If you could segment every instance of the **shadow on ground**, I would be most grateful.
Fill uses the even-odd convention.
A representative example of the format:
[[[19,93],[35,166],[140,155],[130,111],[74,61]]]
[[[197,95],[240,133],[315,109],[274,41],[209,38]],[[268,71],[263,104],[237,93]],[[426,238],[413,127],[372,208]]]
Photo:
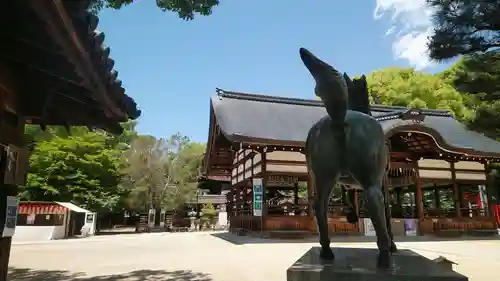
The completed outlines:
[[[37,270],[25,268],[19,268],[11,267],[9,270],[8,280],[13,281],[77,281],[213,281],[209,274],[202,273],[185,270],[170,271],[156,270],[140,270],[127,273],[103,276],[86,277],[84,273],[75,273],[67,271],[45,270]]]
[[[211,235],[215,237],[226,241],[236,245],[253,244],[282,243],[318,243],[318,238],[315,234],[305,238],[287,239],[261,238],[260,233],[249,233],[244,236],[239,236],[233,233],[227,232],[211,233]],[[472,236],[450,237],[420,236],[400,236],[395,238],[395,242],[429,242],[436,241],[434,242],[447,241],[463,241],[500,240],[500,236]],[[354,236],[340,235],[338,236],[331,236],[330,239],[332,243],[349,243],[376,242],[376,237],[366,236]]]

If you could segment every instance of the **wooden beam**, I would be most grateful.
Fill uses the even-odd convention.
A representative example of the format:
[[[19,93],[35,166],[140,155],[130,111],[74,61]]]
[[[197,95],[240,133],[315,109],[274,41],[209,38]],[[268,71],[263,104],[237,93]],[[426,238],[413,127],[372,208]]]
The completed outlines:
[[[416,193],[416,198],[417,212],[417,216],[419,220],[424,218],[424,214],[423,195],[422,186],[419,174],[419,169],[417,164],[416,175],[415,174]]]
[[[461,196],[459,187],[457,183],[456,177],[455,164],[454,162],[450,162],[451,172],[452,176],[453,196],[454,200],[455,212],[457,218],[459,218],[462,216],[461,213]]]
[[[267,216],[267,212],[268,210],[266,202],[267,199],[266,196],[268,176],[266,168],[267,164],[266,153],[267,155],[267,147],[265,147],[261,149],[261,173],[263,189],[262,194],[263,192],[262,201],[262,217],[263,225],[265,225],[265,220]],[[262,226],[262,230],[264,230],[264,226]]]

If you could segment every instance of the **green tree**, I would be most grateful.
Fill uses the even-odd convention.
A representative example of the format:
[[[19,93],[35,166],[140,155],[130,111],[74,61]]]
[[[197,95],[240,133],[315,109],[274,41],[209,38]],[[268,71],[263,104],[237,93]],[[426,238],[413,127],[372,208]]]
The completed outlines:
[[[500,11],[500,1],[471,0],[428,0],[428,3],[434,7],[436,12],[434,17],[435,33],[429,40],[430,57],[439,61],[451,59],[461,55],[466,55],[449,70],[444,73],[449,82],[462,92],[473,94],[473,109],[475,114],[468,124],[470,128],[483,133],[493,138],[500,139],[500,90],[500,23],[499,19]]]
[[[449,69],[440,74],[447,82],[455,87],[466,95],[470,93],[470,101],[468,105],[475,113],[473,117],[468,124],[471,129],[481,132],[488,136],[500,140],[500,53],[490,53],[478,56],[474,55],[461,58],[458,62]]]
[[[20,187],[20,197],[24,200],[51,201],[70,201],[96,211],[111,211],[122,208],[123,200],[126,196],[126,191],[118,186],[121,176],[119,172],[119,159],[127,144],[135,135],[135,122],[123,123],[124,133],[117,136],[98,130],[91,132],[85,127],[73,127],[69,130],[59,126],[49,127],[43,130],[38,126],[28,125],[25,130],[26,138],[31,141],[33,150],[30,155],[30,164],[27,182],[25,186]]]
[[[212,203],[208,203],[206,204],[205,204],[202,210],[201,224],[202,223],[203,224],[215,225],[217,216],[218,215],[217,211]]]
[[[119,204],[121,192],[117,187],[119,178],[117,162],[120,155],[116,150],[107,147],[107,136],[99,132],[94,132],[79,136],[72,136],[65,138],[56,136],[48,140],[38,142],[30,156],[30,166],[26,185],[20,189],[20,197],[24,200],[63,201],[73,202],[93,210],[113,210]]]
[[[163,139],[157,139],[151,136],[140,136],[133,141],[131,146],[123,155],[122,160],[124,169],[122,170],[124,174],[122,185],[126,187],[131,192],[128,201],[131,207],[144,210],[148,208],[155,208],[158,213],[161,208],[173,209],[186,202],[195,193],[204,150],[204,146],[198,143],[190,142],[188,138],[176,133],[167,140]]]
[[[453,86],[446,82],[443,78],[438,75],[432,75],[416,71],[411,68],[387,68],[375,71],[367,75],[367,81],[372,101],[376,96],[382,104],[398,106],[404,106],[418,108],[423,108],[444,109],[448,110],[459,120],[464,121],[470,119],[472,115],[472,111],[466,106],[469,98],[455,90]]]
[[[168,11],[177,13],[181,19],[188,20],[193,20],[196,14],[206,16],[212,14],[212,9],[219,4],[219,0],[156,0],[156,4],[163,12]],[[123,7],[133,3],[135,0],[91,0],[91,10],[96,14],[104,8],[120,9]]]

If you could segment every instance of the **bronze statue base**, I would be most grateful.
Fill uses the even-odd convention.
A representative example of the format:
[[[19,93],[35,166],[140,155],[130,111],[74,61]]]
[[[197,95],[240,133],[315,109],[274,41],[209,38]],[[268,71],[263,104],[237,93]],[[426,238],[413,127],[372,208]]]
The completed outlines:
[[[468,281],[468,278],[452,270],[445,269],[437,263],[418,254],[409,250],[401,250],[393,255],[396,265],[395,269],[390,271],[377,268],[376,261],[379,253],[378,249],[352,248],[332,248],[335,258],[334,260],[326,261],[320,259],[320,247],[313,247],[287,270],[287,281],[350,281],[354,280],[373,281],[394,281],[398,280],[413,281],[435,281],[439,280],[458,281]]]

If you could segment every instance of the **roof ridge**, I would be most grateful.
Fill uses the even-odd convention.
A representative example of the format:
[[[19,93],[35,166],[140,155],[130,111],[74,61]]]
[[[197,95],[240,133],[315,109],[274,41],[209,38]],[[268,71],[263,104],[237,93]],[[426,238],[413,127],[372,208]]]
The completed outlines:
[[[219,97],[226,98],[239,99],[253,101],[267,102],[276,103],[289,104],[304,105],[313,106],[324,107],[323,102],[319,100],[296,98],[291,98],[287,97],[266,95],[250,93],[244,93],[240,92],[228,91],[217,88],[216,92]]]
[[[309,106],[324,107],[323,101],[312,99],[294,98],[279,96],[275,96],[259,94],[238,92],[232,91],[227,91],[216,87],[216,92],[217,96],[221,98],[238,99],[252,101],[272,103],[287,104]],[[375,104],[374,106],[373,104],[369,106],[372,111],[383,112],[405,111],[409,109],[408,107],[400,106],[394,106]],[[422,108],[422,113],[426,115],[437,116],[445,116],[452,117],[451,113],[447,110],[439,109],[432,109]]]

